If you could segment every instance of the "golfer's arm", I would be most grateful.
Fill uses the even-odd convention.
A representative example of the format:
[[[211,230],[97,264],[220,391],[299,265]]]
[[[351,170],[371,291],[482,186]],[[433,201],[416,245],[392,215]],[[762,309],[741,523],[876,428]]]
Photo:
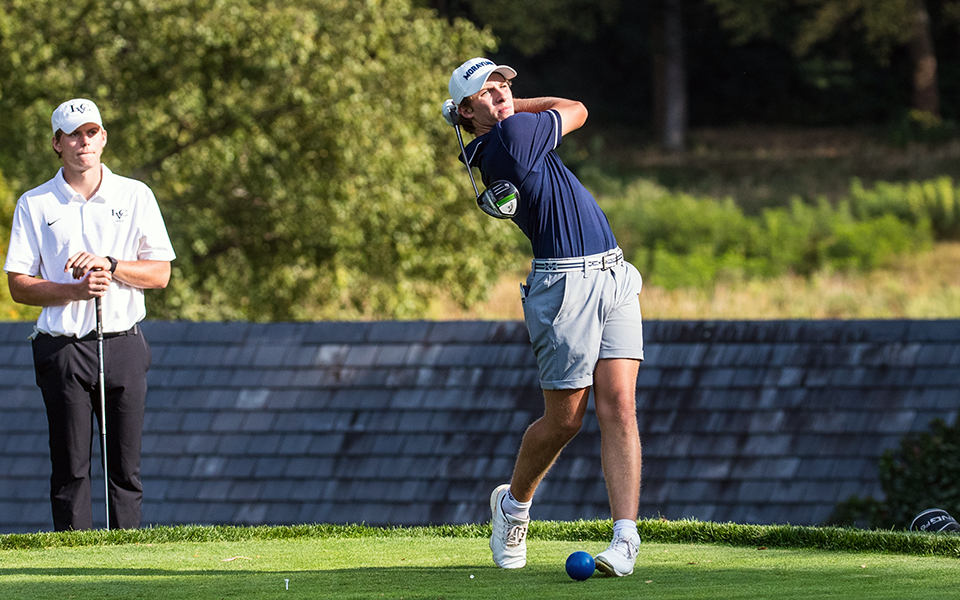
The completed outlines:
[[[588,116],[588,112],[585,106],[579,101],[553,97],[539,97],[541,98],[514,99],[514,112],[523,112],[538,113],[550,109],[556,110],[561,115],[562,131],[563,136],[578,129],[584,124]]]
[[[9,272],[8,277],[8,285],[11,297],[17,303],[34,306],[58,306],[82,299],[79,295],[82,286],[75,284],[61,284],[19,273]]]
[[[113,277],[127,285],[142,289],[156,289],[165,288],[169,281],[171,273],[170,261],[142,260],[134,261],[119,261]]]

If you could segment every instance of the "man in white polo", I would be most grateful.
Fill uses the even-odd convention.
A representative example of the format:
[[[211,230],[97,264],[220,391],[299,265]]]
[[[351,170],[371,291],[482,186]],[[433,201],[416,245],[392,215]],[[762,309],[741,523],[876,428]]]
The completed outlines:
[[[51,499],[55,531],[92,528],[90,468],[93,418],[100,413],[95,298],[102,298],[110,528],[135,528],[140,526],[142,493],[140,460],[147,372],[151,358],[149,346],[137,324],[145,317],[144,289],[166,287],[170,276],[170,263],[175,257],[156,199],[146,184],[113,174],[100,160],[108,138],[98,108],[91,100],[75,99],[63,103],[52,113],[53,147],[63,164],[54,178],[20,196],[15,210],[5,265],[11,297],[18,303],[42,307],[32,339],[36,377],[47,411],[52,468]]]

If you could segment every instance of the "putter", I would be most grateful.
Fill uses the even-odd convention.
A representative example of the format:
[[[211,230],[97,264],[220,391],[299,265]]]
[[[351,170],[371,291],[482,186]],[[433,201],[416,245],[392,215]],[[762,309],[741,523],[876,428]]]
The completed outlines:
[[[105,501],[106,530],[110,531],[109,516],[109,482],[107,464],[106,415],[105,386],[103,344],[102,300],[98,295],[95,299],[96,315],[96,334],[98,346],[98,368],[100,404],[100,416],[99,420],[103,463]]]
[[[447,99],[442,108],[442,114],[446,122],[454,127],[459,145],[469,177],[475,193],[478,206],[487,214],[497,219],[511,219],[516,213],[519,202],[519,192],[513,183],[506,180],[498,180],[492,183],[483,193],[479,192],[472,170],[467,159],[461,132],[458,121],[457,108],[451,99]]]

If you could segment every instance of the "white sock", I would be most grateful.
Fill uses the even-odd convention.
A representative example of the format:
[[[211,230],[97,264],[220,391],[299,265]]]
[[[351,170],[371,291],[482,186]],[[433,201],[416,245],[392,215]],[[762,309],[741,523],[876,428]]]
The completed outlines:
[[[508,489],[508,494],[504,496],[502,506],[505,513],[519,519],[529,519],[529,511],[533,501],[521,502],[517,501]]]
[[[631,539],[635,536],[638,536],[638,533],[636,521],[627,519],[621,519],[614,522],[613,527],[613,538]]]

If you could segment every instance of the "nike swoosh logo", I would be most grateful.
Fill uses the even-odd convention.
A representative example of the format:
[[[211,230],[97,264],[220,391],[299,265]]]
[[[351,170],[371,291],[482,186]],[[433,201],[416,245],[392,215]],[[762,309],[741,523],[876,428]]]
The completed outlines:
[[[59,218],[53,221],[49,222],[47,222],[48,227],[49,226],[51,226],[60,220],[62,220]]]

